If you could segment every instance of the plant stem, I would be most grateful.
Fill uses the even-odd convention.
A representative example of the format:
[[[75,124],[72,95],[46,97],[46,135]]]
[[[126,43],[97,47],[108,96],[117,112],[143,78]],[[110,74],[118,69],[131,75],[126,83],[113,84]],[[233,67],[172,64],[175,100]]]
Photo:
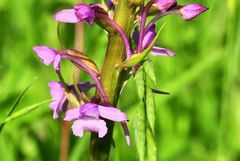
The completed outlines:
[[[68,159],[69,142],[69,136],[70,130],[68,122],[67,122],[63,120],[62,119],[61,125],[62,125],[61,129],[62,128],[61,144],[60,151],[60,156],[59,160],[62,161],[67,161]]]
[[[123,41],[119,33],[115,32],[109,34],[108,40],[108,45],[104,62],[101,73],[101,82],[105,92],[106,93],[111,104],[116,105],[119,96],[119,92],[121,87],[121,83],[123,74],[122,71],[115,69],[116,65],[120,64],[126,57],[125,46]],[[100,139],[98,137],[96,134],[92,134],[91,136],[89,161],[108,161],[112,141],[113,127],[114,123],[107,121],[108,133],[104,138]],[[135,16],[135,6],[133,6],[126,0],[119,0],[114,16],[114,20],[123,30],[128,37],[132,28]]]

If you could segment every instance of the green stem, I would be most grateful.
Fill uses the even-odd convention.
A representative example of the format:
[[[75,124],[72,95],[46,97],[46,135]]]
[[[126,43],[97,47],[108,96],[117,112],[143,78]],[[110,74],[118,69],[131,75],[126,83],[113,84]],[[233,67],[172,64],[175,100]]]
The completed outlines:
[[[123,62],[126,57],[126,55],[124,43],[119,33],[115,32],[111,32],[113,33],[109,33],[108,41],[108,45],[104,62],[101,73],[101,82],[104,89],[108,97],[111,104],[116,105],[119,95],[119,91],[120,91],[123,74],[121,70],[116,70],[115,67]],[[90,147],[90,152],[89,161],[107,161],[108,159],[112,141],[113,127],[114,123],[107,121],[108,133],[104,138],[100,139],[98,137],[96,134],[92,134],[91,138]],[[114,21],[119,24],[128,37],[132,28],[135,16],[135,6],[131,5],[131,3],[127,0],[119,0],[118,6],[117,6],[114,17]]]

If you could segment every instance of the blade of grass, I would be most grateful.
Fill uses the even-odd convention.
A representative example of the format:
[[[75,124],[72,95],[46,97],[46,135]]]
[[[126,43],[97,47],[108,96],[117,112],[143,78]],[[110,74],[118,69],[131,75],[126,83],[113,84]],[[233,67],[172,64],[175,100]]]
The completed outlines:
[[[38,77],[34,77],[34,78],[26,87],[19,95],[16,100],[15,100],[8,113],[6,117],[7,118],[11,115],[21,100],[27,91],[31,86],[33,83],[37,78]],[[4,124],[0,124],[0,134],[5,124],[3,123]]]
[[[46,100],[32,105],[26,107],[21,110],[20,110],[16,112],[10,116],[9,116],[0,123],[0,126],[2,126],[7,123],[18,118],[23,116],[32,111],[36,109],[41,105],[46,104],[44,103],[48,103],[53,100],[51,100],[50,98],[50,100]]]

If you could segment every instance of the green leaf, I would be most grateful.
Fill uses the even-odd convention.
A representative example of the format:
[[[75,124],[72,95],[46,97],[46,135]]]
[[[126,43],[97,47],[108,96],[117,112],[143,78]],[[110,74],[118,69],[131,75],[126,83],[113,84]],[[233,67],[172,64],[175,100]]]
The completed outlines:
[[[153,65],[151,61],[150,60],[146,60],[148,61],[145,61],[143,65],[144,65],[144,69],[146,72],[146,74],[149,80],[151,80],[154,84],[155,86],[157,82],[156,81],[156,77],[154,71]]]
[[[18,111],[10,116],[8,117],[0,123],[0,126],[5,125],[3,124],[7,124],[6,123],[18,118],[23,116],[32,111],[36,109],[41,105],[46,104],[44,103],[48,103],[53,100],[46,100],[41,102],[40,102],[26,107],[19,111]]]
[[[150,128],[145,129],[147,130],[146,134],[147,146],[147,161],[157,161],[157,150],[155,142],[155,137],[151,130],[150,129]]]
[[[132,67],[138,64],[143,62],[145,58],[152,49],[152,48],[156,42],[158,38],[159,37],[162,30],[165,25],[166,24],[162,25],[160,29],[159,29],[157,34],[154,39],[148,47],[149,48],[147,48],[141,53],[135,54],[129,59],[125,61],[116,68],[127,68]]]
[[[139,156],[139,160],[141,161],[145,161],[146,155],[146,128],[145,113],[145,109],[144,104],[140,103],[140,107],[139,105],[138,110],[135,120],[135,136],[137,151]]]
[[[138,95],[141,101],[144,97],[145,93],[145,89],[144,84],[145,86],[145,81],[143,67],[141,66],[138,70],[135,76],[135,80],[137,89]]]
[[[13,112],[14,110],[17,106],[27,91],[31,86],[33,82],[38,78],[36,77],[34,77],[34,78],[25,88],[19,95],[16,100],[15,100],[8,113],[6,117],[6,118],[10,116]],[[1,124],[0,125],[0,134],[5,124],[3,123]]]
[[[135,130],[135,134],[137,150],[138,152],[140,161],[145,161],[143,160],[152,161],[157,161],[157,157],[154,132],[155,128],[155,104],[154,95],[152,91],[151,85],[150,81],[156,84],[156,80],[152,65],[150,61],[146,61],[139,69],[135,76],[135,79],[137,87],[138,94],[141,102],[140,103],[141,107],[139,107],[137,116],[136,117]]]
[[[149,125],[152,131],[154,132],[155,126],[155,105],[154,96],[150,87],[146,86],[146,114]]]

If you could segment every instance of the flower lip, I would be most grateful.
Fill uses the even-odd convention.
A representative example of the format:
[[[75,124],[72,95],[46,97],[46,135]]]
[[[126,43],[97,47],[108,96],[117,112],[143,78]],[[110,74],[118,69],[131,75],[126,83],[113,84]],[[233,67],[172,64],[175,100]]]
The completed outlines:
[[[107,130],[106,122],[102,120],[98,120],[89,118],[87,118],[83,119],[74,121],[73,125],[72,126],[72,130],[74,135],[81,137],[82,137],[85,130],[94,132],[98,133],[99,138],[101,138],[105,136],[107,132],[108,128]]]
[[[64,120],[67,121],[76,120],[73,125],[72,128],[74,135],[82,137],[85,130],[88,131],[97,132],[100,138],[105,136],[107,132],[107,128],[106,123],[105,121],[100,118],[103,118],[116,122],[120,122],[124,130],[125,136],[126,136],[126,140],[128,145],[130,144],[129,134],[128,129],[126,123],[127,119],[128,119],[125,113],[124,113],[118,109],[111,106],[105,106],[94,103],[85,103],[80,107],[68,110],[65,115]]]

